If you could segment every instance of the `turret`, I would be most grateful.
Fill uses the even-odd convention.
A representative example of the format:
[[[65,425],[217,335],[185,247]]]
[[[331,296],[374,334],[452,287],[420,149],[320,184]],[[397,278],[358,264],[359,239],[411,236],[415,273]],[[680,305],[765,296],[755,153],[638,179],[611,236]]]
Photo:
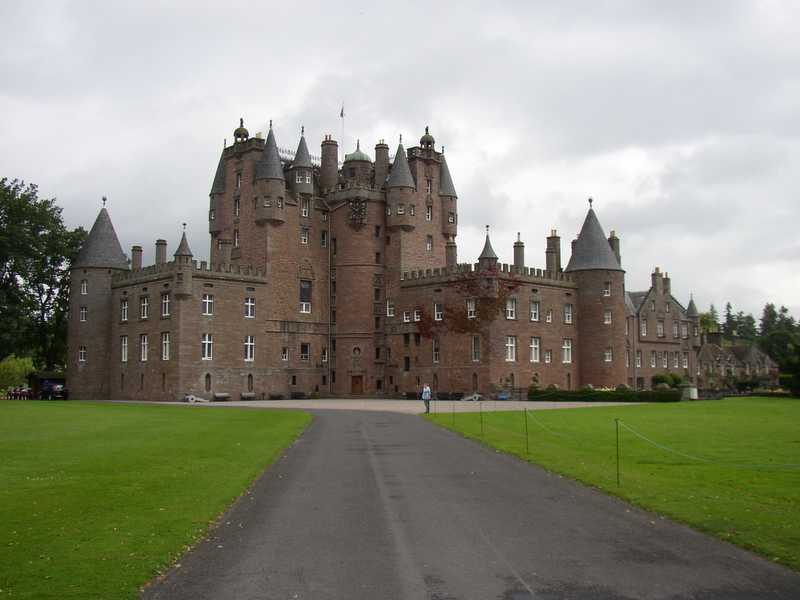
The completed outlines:
[[[692,296],[690,296],[690,300],[686,312],[687,317],[690,322],[691,329],[690,334],[693,346],[700,346],[700,335],[699,320],[700,316]]]
[[[482,272],[487,271],[495,271],[497,267],[498,258],[492,247],[489,236],[489,227],[487,224],[486,229],[486,235],[484,247],[478,259],[478,270]]]
[[[240,123],[238,128],[234,130],[234,137],[235,143],[243,143],[247,141],[249,137],[249,133],[247,129],[243,126],[243,118],[240,118]]]
[[[551,229],[551,235],[547,237],[546,254],[545,258],[546,270],[552,274],[560,273],[561,269],[561,247],[560,238],[555,229]],[[573,244],[573,254],[574,252],[574,242]]]
[[[524,268],[525,264],[525,247],[523,242],[521,241],[520,232],[518,232],[516,241],[513,246],[514,267],[517,272],[521,272]]]
[[[445,252],[446,264],[449,268],[457,265],[457,245],[453,237],[449,237],[446,243],[445,248]]]
[[[331,135],[326,135],[321,144],[321,157],[320,180],[319,182],[322,193],[335,189],[338,182],[338,145],[336,141],[332,139]]]
[[[290,184],[293,191],[297,194],[307,194],[309,195],[313,193],[313,168],[304,135],[304,126],[301,130],[301,136],[290,171]]]
[[[382,138],[375,147],[374,180],[374,187],[379,190],[384,186],[389,170],[389,147]]]
[[[444,152],[444,147],[442,147],[438,193],[441,204],[441,220],[442,232],[446,235],[455,236],[457,233],[457,196],[445,157]]]
[[[286,189],[283,169],[272,127],[272,121],[261,157],[255,166],[256,196],[256,223],[275,222],[285,222],[285,197]]]
[[[224,148],[223,148],[209,195],[210,200],[208,217],[209,219],[209,233],[213,235],[219,233],[223,227],[220,217],[220,213],[222,198],[225,192],[226,185]]]
[[[360,140],[357,140],[357,146],[354,152],[345,155],[342,171],[345,179],[350,185],[360,185],[366,187],[370,187],[372,178],[372,162],[370,158],[367,154],[360,150]]]
[[[406,152],[403,146],[401,137],[390,173],[386,182],[387,196],[387,217],[386,222],[388,227],[401,227],[405,229],[410,229],[414,227],[414,217],[410,213],[410,207],[416,186],[409,167]]]
[[[174,287],[176,297],[187,297],[192,295],[193,254],[189,246],[185,231],[185,222],[184,225],[184,230],[179,244],[174,255],[174,259],[176,266],[176,271]]]

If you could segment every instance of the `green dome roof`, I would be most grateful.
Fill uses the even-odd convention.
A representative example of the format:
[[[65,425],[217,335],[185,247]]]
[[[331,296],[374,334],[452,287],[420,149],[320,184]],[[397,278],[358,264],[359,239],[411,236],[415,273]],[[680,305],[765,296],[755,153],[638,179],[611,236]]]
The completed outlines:
[[[371,162],[371,158],[365,153],[360,150],[360,140],[357,140],[357,147],[355,152],[345,155],[344,162],[357,161],[362,161]]]

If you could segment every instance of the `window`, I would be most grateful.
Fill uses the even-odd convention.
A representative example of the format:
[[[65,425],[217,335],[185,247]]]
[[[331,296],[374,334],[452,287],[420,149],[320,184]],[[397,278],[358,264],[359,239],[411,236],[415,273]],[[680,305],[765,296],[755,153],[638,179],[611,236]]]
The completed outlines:
[[[440,342],[438,337],[434,337],[432,340],[433,363],[439,363],[440,359]]]
[[[81,306],[79,310],[79,319],[82,323],[87,321],[88,308],[84,306]]]
[[[410,204],[409,207],[409,213],[411,216],[415,216],[415,206],[414,204]]]
[[[201,356],[202,360],[213,360],[213,336],[207,333],[203,333],[201,340]]]
[[[640,333],[641,337],[646,337],[647,335],[647,320],[642,320],[640,324]]]
[[[626,316],[625,321],[625,335],[628,336],[629,336],[629,320]]]
[[[376,251],[374,261],[376,264],[380,264],[381,260],[381,253]]]
[[[611,282],[607,280],[604,284],[603,292],[603,296],[608,297],[612,296],[611,295]]]
[[[408,311],[404,311],[403,314],[403,321],[404,323],[408,323],[411,322],[410,312]]]
[[[453,224],[455,223],[455,213],[453,212],[449,212],[448,215],[448,223]]]
[[[655,312],[656,310],[656,304],[654,300],[652,300],[651,303],[651,312]]]
[[[430,195],[432,192],[432,187],[433,187],[431,178],[427,178],[426,181],[426,193]]]
[[[410,357],[406,356],[404,358],[404,371],[406,372],[410,371]]]
[[[516,361],[516,336],[506,336],[505,341],[505,361],[510,362]]]
[[[552,309],[549,309],[546,311],[545,318],[546,323],[552,323]]]
[[[677,321],[673,321],[672,326],[673,334],[673,338],[677,339],[678,337],[679,339],[679,324]]]
[[[327,363],[328,361],[328,351],[327,347],[323,347],[321,353],[321,362],[323,363]]]
[[[479,362],[481,358],[481,343],[480,336],[474,335],[471,342],[471,354],[473,362]]]
[[[530,320],[538,322],[540,318],[540,301],[530,301]]]
[[[255,310],[256,302],[255,298],[251,297],[246,297],[244,300],[244,318],[255,318]]]
[[[544,362],[549,365],[552,361],[552,351],[550,350],[545,350],[544,357]]]
[[[255,345],[255,337],[251,335],[244,336],[244,360],[249,362],[254,361]]]
[[[609,309],[605,309],[604,312],[604,324],[611,324],[612,322],[612,311]]]
[[[662,320],[658,320],[657,323],[657,337],[664,337],[665,334],[664,329],[664,321]]]
[[[209,219],[210,221],[214,221],[215,219],[215,211],[214,209],[210,209],[209,212]]]
[[[140,361],[144,362],[148,360],[148,334],[140,334]]]
[[[310,343],[300,343],[300,360],[305,361],[310,361]]]
[[[466,310],[468,319],[472,319],[476,318],[476,301],[474,298],[466,299]]]
[[[121,362],[126,363],[128,360],[128,335],[124,335],[120,337],[121,358]]]
[[[433,237],[429,234],[426,238],[426,250],[430,252],[433,248]]]
[[[320,216],[321,216],[322,223],[323,222],[327,222],[328,218],[328,214],[326,212],[322,212]]]
[[[689,367],[689,354],[686,352],[683,353],[683,358],[682,365],[684,369],[688,369]]]
[[[83,295],[87,295],[88,293],[88,280],[84,279],[82,279],[80,285],[80,294]]]
[[[404,215],[405,213],[405,205],[401,203],[402,204],[398,204],[396,212],[397,215]]]
[[[642,353],[639,349],[636,352],[636,366],[637,368],[641,368],[642,364]]]
[[[276,201],[276,204],[277,208],[282,208],[283,206],[283,197],[279,196]]]
[[[662,353],[662,366],[665,370],[669,367],[668,356],[668,351],[667,353],[666,351]]]
[[[79,362],[86,362],[87,358],[87,347],[83,345],[79,347],[78,356],[78,358]]]
[[[321,233],[321,247],[325,248],[328,244],[328,234],[327,230],[322,230]]]
[[[126,299],[121,301],[120,306],[120,315],[121,321],[128,321],[128,300]]]
[[[511,320],[516,319],[516,298],[508,298],[506,301],[505,318]]]
[[[627,350],[626,348],[625,355],[625,367],[628,368],[630,367],[630,350]]]
[[[212,385],[211,375],[207,373],[204,378],[205,391],[210,393]]]
[[[657,355],[656,351],[651,351],[650,364],[651,368],[656,368],[657,364]]]
[[[673,355],[673,368],[678,369],[680,365],[680,357],[678,352],[674,352]]]
[[[693,337],[697,337],[698,335],[698,328],[695,324],[695,326],[693,326]]]
[[[568,303],[564,305],[564,324],[572,324],[573,320],[573,305]]]
[[[613,353],[612,348],[606,348],[604,352],[604,361],[608,363],[612,362],[613,357]]]
[[[432,206],[427,206],[426,209],[426,221],[432,221]]]
[[[236,189],[237,191],[240,190],[241,186],[241,173],[237,173],[236,176]]]
[[[310,213],[310,203],[309,199],[303,199],[301,202],[301,213],[303,217],[308,217]]]
[[[170,293],[165,293],[161,295],[161,317],[170,317]]]
[[[381,226],[377,225],[375,225],[374,228],[374,237],[376,238],[380,238],[381,232]]]
[[[381,288],[375,287],[373,291],[373,298],[375,302],[379,302],[380,300],[381,292]]]
[[[308,244],[309,236],[309,229],[306,227],[302,227],[300,231],[300,240],[301,244]]]
[[[536,337],[531,337],[530,342],[530,362],[534,362],[536,363],[540,362],[540,347],[541,345],[540,338]]]
[[[300,280],[300,313],[310,314],[312,311],[311,307],[312,297],[312,282],[309,280]]]
[[[417,333],[415,333],[414,336],[415,345],[418,346],[420,345],[421,341],[421,334]]]
[[[685,339],[688,338],[688,326],[686,323],[682,323],[681,326],[681,337]]]
[[[144,296],[140,298],[140,319],[148,319],[149,315],[149,297]]]
[[[239,248],[240,246],[240,241],[239,230],[235,228],[234,232],[233,241],[233,247],[235,248]]]
[[[282,361],[288,361],[289,359],[289,352],[288,347],[282,347],[281,358]]]
[[[443,304],[441,303],[434,303],[434,320],[438,321],[442,321],[443,319]]]
[[[263,206],[266,207],[271,207],[272,205],[271,197],[269,196],[265,196],[263,202]]]
[[[213,295],[209,294],[203,294],[201,303],[202,309],[202,314],[208,316],[213,315],[214,301]]]
[[[303,183],[303,179],[302,172],[298,171],[296,174],[296,184],[300,184]]]
[[[388,205],[387,204],[386,210],[386,214],[387,216],[391,216],[392,212],[391,211],[391,207]]]
[[[170,360],[170,332],[161,332],[161,360],[166,361]]]
[[[395,315],[395,306],[393,302],[388,300],[386,302],[386,316],[389,317],[394,317]]]
[[[239,217],[240,215],[240,198],[236,197],[234,201],[234,213],[235,217]]]
[[[669,302],[666,302],[665,305],[665,311],[666,313],[670,313],[671,307]]]
[[[415,309],[414,312],[414,320],[415,322],[419,322],[421,319],[421,309]]]
[[[568,338],[564,338],[562,345],[562,363],[567,364],[572,362],[572,339]]]

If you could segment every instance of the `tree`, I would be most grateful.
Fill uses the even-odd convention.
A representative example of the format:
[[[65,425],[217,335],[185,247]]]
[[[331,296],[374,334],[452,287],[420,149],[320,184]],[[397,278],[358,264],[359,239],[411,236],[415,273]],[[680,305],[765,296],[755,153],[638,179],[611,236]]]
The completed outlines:
[[[732,339],[736,333],[736,322],[731,303],[727,301],[724,311],[724,320],[722,326],[722,330],[723,336],[727,339]]]
[[[756,323],[754,317],[749,313],[745,315],[741,310],[736,317],[736,331],[739,338],[750,341],[755,341],[757,334]]]
[[[700,329],[705,333],[716,332],[719,330],[719,315],[713,303],[710,306],[709,311],[700,313],[699,318]]]
[[[774,330],[777,323],[778,316],[774,303],[767,303],[764,307],[759,327],[759,334],[762,336],[766,336]]]
[[[68,230],[64,225],[61,214],[62,210],[53,199],[39,199],[37,186],[3,178],[0,182],[0,322],[4,323],[0,331],[0,359],[14,353],[33,357],[37,366],[50,369],[63,364],[66,352],[66,326],[69,292],[69,268],[87,235],[83,228]]]

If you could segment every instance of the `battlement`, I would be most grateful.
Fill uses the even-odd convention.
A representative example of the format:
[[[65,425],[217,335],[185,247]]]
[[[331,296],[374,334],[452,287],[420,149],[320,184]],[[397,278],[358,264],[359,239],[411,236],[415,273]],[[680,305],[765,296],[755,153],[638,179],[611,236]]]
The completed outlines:
[[[192,261],[190,265],[193,276],[202,277],[206,275],[213,275],[217,278],[221,277],[238,280],[244,279],[258,283],[266,283],[266,274],[263,269],[255,268],[250,265],[216,264],[211,264],[206,261]],[[122,271],[115,274],[112,279],[112,286],[119,287],[162,278],[171,277],[183,268],[173,261],[165,263],[150,265],[137,270]]]
[[[499,264],[495,271],[480,271],[478,263],[462,263],[456,265],[430,269],[403,272],[401,280],[404,287],[417,284],[422,285],[441,283],[473,274],[508,279],[512,278],[519,282],[542,283],[574,288],[576,285],[568,274],[561,272],[553,272],[542,269],[525,267],[518,269],[511,265],[505,263]]]

